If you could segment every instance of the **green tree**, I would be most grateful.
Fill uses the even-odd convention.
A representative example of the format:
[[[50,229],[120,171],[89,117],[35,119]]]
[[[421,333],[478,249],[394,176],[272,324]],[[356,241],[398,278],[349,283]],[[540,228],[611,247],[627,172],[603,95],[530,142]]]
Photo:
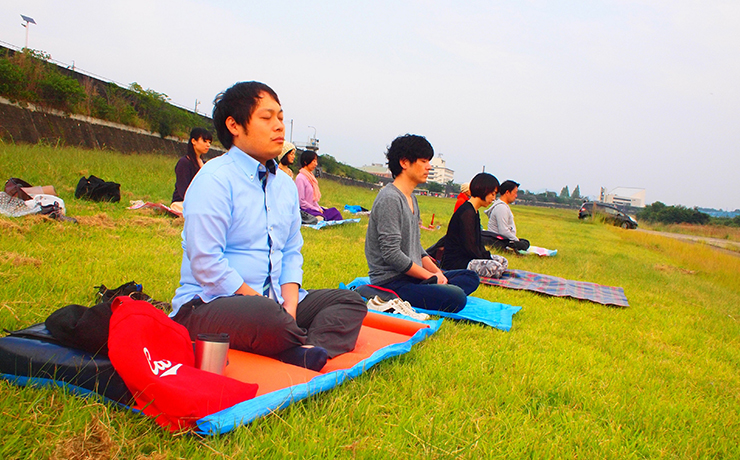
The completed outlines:
[[[438,193],[443,193],[445,190],[445,186],[441,184],[434,182],[427,182],[425,188],[431,192]]]

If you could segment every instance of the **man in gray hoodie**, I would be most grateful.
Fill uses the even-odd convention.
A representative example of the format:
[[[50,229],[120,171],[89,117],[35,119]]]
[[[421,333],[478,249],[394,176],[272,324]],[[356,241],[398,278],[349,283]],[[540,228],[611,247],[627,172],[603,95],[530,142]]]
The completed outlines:
[[[518,187],[520,184],[510,180],[505,180],[499,187],[500,196],[484,213],[489,216],[488,231],[494,234],[494,238],[488,239],[494,247],[501,249],[510,248],[514,250],[526,251],[530,245],[529,241],[525,239],[519,239],[516,235],[516,228],[512,211],[509,206],[516,200],[518,193]]]
[[[479,277],[471,270],[456,270],[442,271],[421,246],[419,225],[421,221],[418,203],[413,193],[417,185],[426,182],[431,167],[430,161],[434,154],[431,144],[422,136],[408,134],[394,139],[386,153],[389,168],[394,178],[393,183],[386,185],[378,194],[373,205],[366,236],[365,249],[371,283],[393,291],[413,306],[430,310],[457,312],[465,306],[468,297],[479,286]]]

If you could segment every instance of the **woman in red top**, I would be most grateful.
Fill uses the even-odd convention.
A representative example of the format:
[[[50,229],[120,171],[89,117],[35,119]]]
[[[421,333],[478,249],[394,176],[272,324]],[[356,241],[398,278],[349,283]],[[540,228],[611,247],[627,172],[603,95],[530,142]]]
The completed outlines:
[[[461,193],[457,196],[457,200],[453,212],[457,210],[462,204],[468,201],[471,197],[470,188],[469,190],[470,183],[465,183],[461,185]]]

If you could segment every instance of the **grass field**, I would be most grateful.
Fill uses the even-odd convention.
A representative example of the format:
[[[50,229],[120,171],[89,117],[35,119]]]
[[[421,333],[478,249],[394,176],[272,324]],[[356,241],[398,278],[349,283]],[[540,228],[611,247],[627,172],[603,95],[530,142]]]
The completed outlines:
[[[720,225],[714,225],[678,224],[663,224],[657,223],[649,224],[645,224],[641,222],[640,226],[651,230],[676,233],[722,239],[735,242],[740,241],[740,228]]]
[[[80,399],[61,390],[22,388],[0,381],[0,458],[123,458],[154,459],[187,458],[600,458],[740,458],[740,259],[709,247],[576,219],[578,212],[518,206],[513,207],[519,233],[537,245],[559,250],[556,258],[509,257],[509,267],[625,288],[631,307],[622,309],[482,285],[473,295],[522,307],[509,333],[474,324],[445,321],[439,332],[405,355],[384,362],[354,380],[222,436],[206,438],[188,435],[171,436],[146,418],[94,399]],[[174,157],[0,144],[0,178],[20,177],[35,185],[54,184],[79,226],[33,217],[0,219],[0,326],[13,330],[44,320],[52,311],[71,303],[92,305],[96,284],[112,286],[136,279],[154,299],[170,301],[179,279],[181,221],[149,212],[125,210],[130,199],[169,202],[174,184]],[[335,287],[367,272],[363,248],[367,217],[358,225],[304,231],[305,288]],[[81,176],[90,174],[122,184],[122,203],[92,203],[74,199],[74,187]],[[321,180],[324,205],[358,204],[369,208],[377,191],[356,189]],[[433,213],[443,229],[422,234],[426,247],[444,234],[454,200],[420,197],[423,220],[428,223]]]

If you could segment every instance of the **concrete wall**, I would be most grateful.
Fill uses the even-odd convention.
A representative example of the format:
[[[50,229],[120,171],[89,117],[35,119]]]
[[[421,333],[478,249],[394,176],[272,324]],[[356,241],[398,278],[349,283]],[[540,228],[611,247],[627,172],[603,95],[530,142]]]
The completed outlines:
[[[106,149],[129,153],[134,152],[157,152],[181,155],[185,152],[185,144],[177,138],[163,138],[148,132],[82,116],[67,115],[57,111],[41,110],[33,106],[23,107],[0,99],[0,138],[7,142],[34,144],[40,142],[56,145],[74,146],[92,149]]]

